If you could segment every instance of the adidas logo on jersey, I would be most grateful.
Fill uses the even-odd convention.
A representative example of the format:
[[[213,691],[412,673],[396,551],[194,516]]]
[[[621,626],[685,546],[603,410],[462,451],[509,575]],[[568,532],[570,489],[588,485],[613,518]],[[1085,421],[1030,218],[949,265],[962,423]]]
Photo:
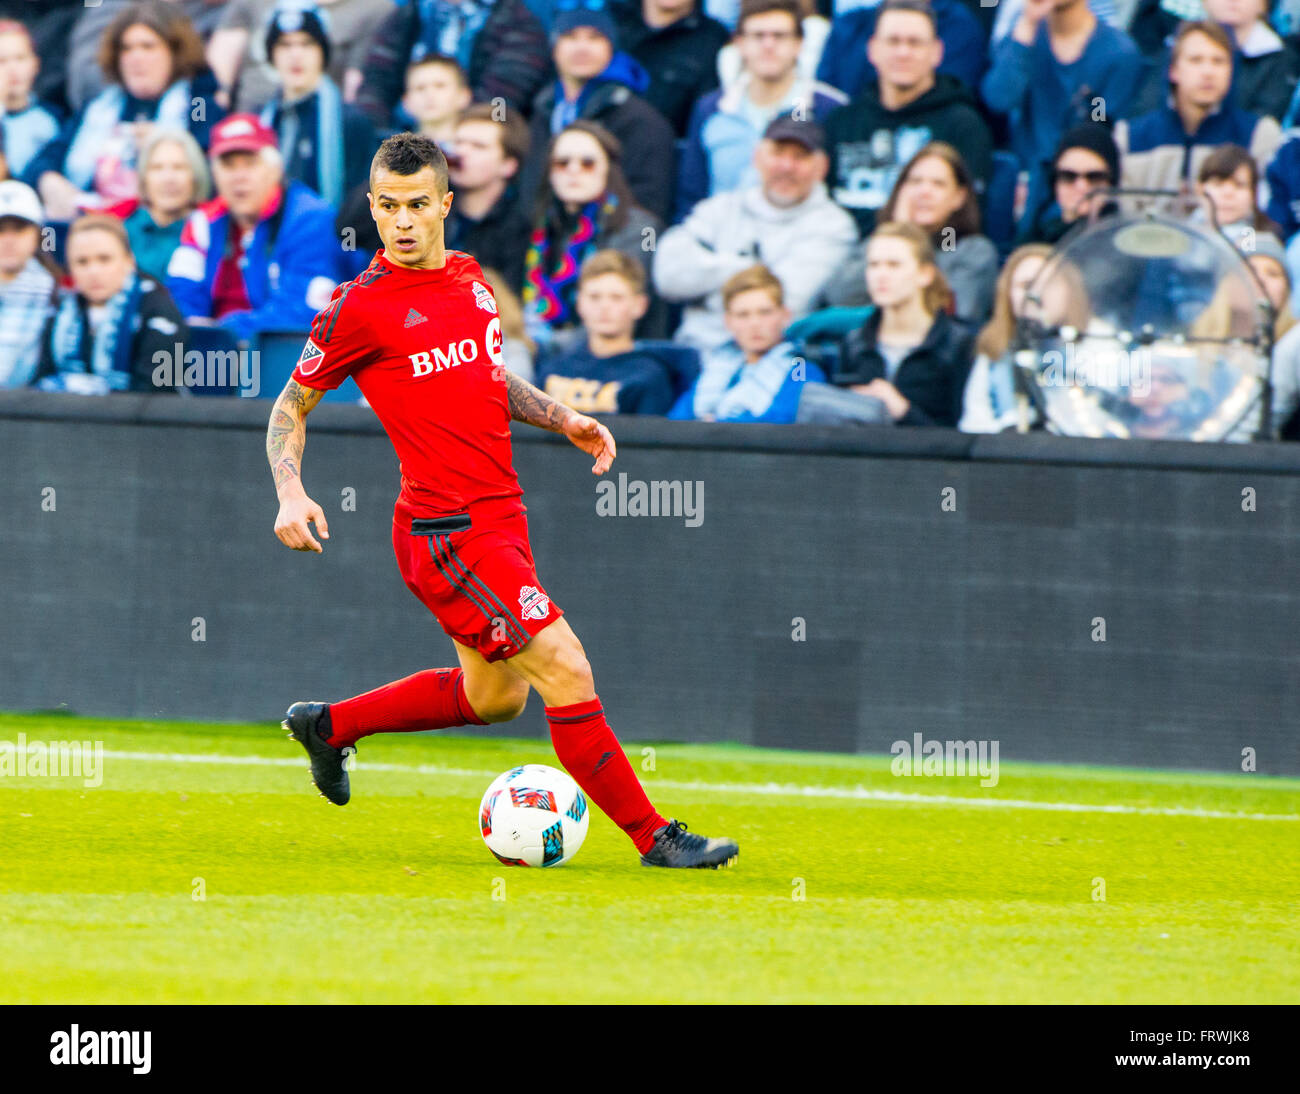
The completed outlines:
[[[411,307],[405,320],[404,327],[409,329],[414,326],[427,321],[426,317]]]

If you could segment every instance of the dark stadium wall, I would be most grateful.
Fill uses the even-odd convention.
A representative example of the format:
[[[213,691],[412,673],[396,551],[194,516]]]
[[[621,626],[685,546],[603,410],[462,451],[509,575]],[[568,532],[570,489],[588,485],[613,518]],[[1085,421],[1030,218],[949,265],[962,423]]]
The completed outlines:
[[[1001,759],[1239,771],[1247,754],[1261,773],[1300,774],[1300,740],[1293,723],[1300,691],[1300,445],[1217,446],[905,431],[719,425],[611,418],[620,458],[604,480],[591,475],[591,459],[556,437],[517,425],[515,451],[541,580],[585,644],[611,724],[625,741],[732,741],[772,747],[887,753],[896,740],[997,740]],[[276,722],[293,699],[337,699],[427,667],[455,663],[449,640],[402,583],[392,554],[391,505],[398,486],[396,457],[368,409],[324,404],[310,416],[304,481],[326,511],[332,533],[322,556],[290,552],[274,538],[275,497],[263,452],[268,401],[114,396],[108,399],[0,392],[0,572],[0,708],[135,717]],[[522,719],[478,733],[545,736],[541,700],[534,695]],[[677,515],[633,515],[651,494]]]

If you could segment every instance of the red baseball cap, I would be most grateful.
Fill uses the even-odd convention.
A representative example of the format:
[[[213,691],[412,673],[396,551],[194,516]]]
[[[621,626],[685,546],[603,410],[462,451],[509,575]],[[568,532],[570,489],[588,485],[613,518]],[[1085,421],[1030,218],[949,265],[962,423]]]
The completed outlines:
[[[267,126],[255,115],[248,113],[239,113],[227,117],[212,128],[209,149],[210,158],[215,158],[233,151],[258,152],[265,148],[277,148],[277,138],[275,132]]]

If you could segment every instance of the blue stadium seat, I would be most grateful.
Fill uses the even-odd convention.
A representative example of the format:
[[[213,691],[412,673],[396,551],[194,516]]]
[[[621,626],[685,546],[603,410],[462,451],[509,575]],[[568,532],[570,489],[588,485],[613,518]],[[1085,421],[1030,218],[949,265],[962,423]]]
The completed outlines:
[[[278,396],[290,378],[301,354],[309,332],[304,330],[292,331],[263,331],[254,344],[259,354],[261,386],[258,397],[272,399]],[[332,402],[357,403],[361,401],[361,392],[350,377],[337,388],[324,394],[322,401]]]
[[[190,326],[186,347],[187,355],[196,350],[203,354],[205,361],[213,360],[211,355],[221,353],[238,353],[240,349],[239,343],[231,332],[221,327],[194,326]],[[238,396],[239,390],[237,385],[182,386],[178,389],[182,395],[193,396],[214,396],[221,397]]]
[[[993,152],[993,167],[986,191],[983,221],[983,231],[997,247],[1000,255],[1005,258],[1012,249],[1017,227],[1014,216],[1014,205],[1017,180],[1020,169],[1018,160],[1011,152],[1001,150]]]

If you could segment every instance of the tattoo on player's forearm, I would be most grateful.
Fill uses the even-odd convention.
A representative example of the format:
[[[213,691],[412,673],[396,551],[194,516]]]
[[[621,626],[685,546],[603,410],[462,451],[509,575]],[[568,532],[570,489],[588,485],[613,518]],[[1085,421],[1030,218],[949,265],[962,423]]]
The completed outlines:
[[[305,443],[305,415],[319,402],[324,392],[304,388],[291,380],[276,402],[268,425],[266,450],[277,491],[284,483],[301,477],[300,467]]]
[[[570,413],[569,408],[551,398],[518,376],[507,371],[506,379],[509,407],[512,419],[538,426],[551,431],[559,432],[563,431],[563,423]]]

